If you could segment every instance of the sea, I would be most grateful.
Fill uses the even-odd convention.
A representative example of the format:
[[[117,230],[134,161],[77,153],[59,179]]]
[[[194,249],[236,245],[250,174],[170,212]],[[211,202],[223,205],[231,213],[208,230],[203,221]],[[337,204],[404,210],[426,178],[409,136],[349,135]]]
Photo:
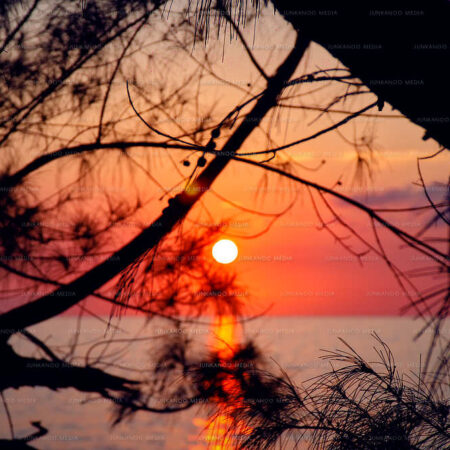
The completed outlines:
[[[77,317],[67,316],[50,320],[34,327],[31,331],[50,347],[61,357],[66,355],[73,364],[83,365],[87,362],[102,367],[98,361],[107,360],[111,364],[106,369],[112,373],[144,378],[152,369],[152,358],[164,338],[171,334],[186,334],[194,341],[199,351],[251,338],[257,343],[267,361],[275,371],[283,369],[297,385],[330,369],[329,362],[321,358],[327,351],[345,348],[339,338],[344,340],[369,361],[376,361],[374,332],[381,337],[393,352],[398,370],[404,373],[417,372],[423,362],[432,334],[426,331],[420,339],[413,339],[423,325],[422,320],[409,317],[276,317],[270,316],[253,319],[240,324],[233,324],[225,319],[221,322],[206,320],[200,324],[194,323],[185,328],[179,328],[162,320],[147,321],[142,317],[124,317],[108,326],[94,317],[84,317],[81,321]],[[207,431],[208,425],[205,408],[201,406],[173,414],[138,412],[131,419],[112,427],[112,402],[72,389],[50,390],[46,388],[25,387],[18,390],[9,389],[4,392],[4,400],[0,407],[0,438],[11,438],[11,431],[5,409],[5,403],[8,408],[16,437],[24,437],[34,432],[31,422],[38,421],[50,431],[46,435],[29,443],[37,449],[146,449],[194,450],[227,448],[218,438],[212,440]],[[42,358],[44,354],[22,337],[16,335],[11,342],[18,353]],[[450,334],[450,325],[445,323],[442,333]],[[282,448],[292,448],[294,444],[285,443]],[[107,344],[113,339],[115,344]]]

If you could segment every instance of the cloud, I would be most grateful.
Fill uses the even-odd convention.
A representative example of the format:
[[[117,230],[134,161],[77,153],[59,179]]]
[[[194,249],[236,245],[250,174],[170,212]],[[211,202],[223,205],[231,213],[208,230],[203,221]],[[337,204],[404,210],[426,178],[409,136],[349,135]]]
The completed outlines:
[[[413,185],[409,185],[401,188],[394,188],[384,189],[381,187],[364,192],[361,190],[355,195],[351,195],[351,192],[346,193],[351,197],[371,207],[396,207],[401,205],[404,207],[414,207],[428,205],[428,200],[422,187]],[[445,197],[449,195],[448,186],[436,182],[427,186],[427,191],[430,197],[435,203],[439,203],[445,200]]]

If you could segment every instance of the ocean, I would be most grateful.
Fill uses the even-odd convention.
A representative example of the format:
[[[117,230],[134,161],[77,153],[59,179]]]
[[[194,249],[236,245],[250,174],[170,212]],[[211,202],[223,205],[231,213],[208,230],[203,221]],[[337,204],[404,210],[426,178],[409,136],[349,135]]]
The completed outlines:
[[[49,433],[30,444],[39,449],[159,449],[199,450],[208,448],[209,442],[205,430],[205,411],[198,407],[179,413],[166,415],[138,412],[132,419],[111,428],[111,403],[103,399],[93,400],[91,395],[67,388],[56,392],[43,388],[23,388],[19,390],[6,390],[4,396],[11,414],[16,437],[25,436],[35,431],[29,422],[41,421],[42,425],[49,429]],[[427,333],[417,341],[413,340],[415,334],[422,326],[422,321],[403,317],[273,317],[267,316],[244,323],[245,336],[252,337],[259,345],[270,364],[281,366],[297,384],[329,369],[329,363],[319,358],[325,353],[321,349],[332,350],[343,347],[339,337],[345,340],[370,362],[377,359],[374,349],[375,341],[371,335],[374,331],[389,345],[395,357],[397,366],[404,373],[417,370],[420,364],[420,354],[425,355],[431,334]],[[120,366],[109,370],[115,373],[133,376],[151,369],[151,356],[158,341],[168,333],[180,333],[179,328],[163,327],[160,321],[151,322],[147,325],[142,317],[125,317],[118,323],[119,329],[110,328],[108,336],[118,340],[117,347],[108,348],[101,344],[90,349],[88,358],[91,362],[104,351],[111,354],[119,349],[127,349],[116,362]],[[76,317],[61,317],[34,327],[32,331],[54,349],[60,355],[70,351],[71,345],[77,340],[76,356],[72,360],[73,364],[83,364],[88,350],[105,332],[105,325],[93,318],[83,318],[79,329]],[[217,347],[224,338],[238,340],[242,337],[242,330],[235,327],[221,330],[219,337],[213,327],[205,325],[192,325],[183,331],[198,342],[199,348]],[[13,341],[15,350],[24,355],[43,356],[30,343],[17,336]],[[1,405],[0,432],[2,438],[11,438],[6,413]],[[137,335],[141,339],[124,348],[126,338]],[[447,322],[442,333],[448,333],[450,329]],[[223,448],[213,443],[209,448]],[[158,336],[153,339],[145,339],[150,336]]]

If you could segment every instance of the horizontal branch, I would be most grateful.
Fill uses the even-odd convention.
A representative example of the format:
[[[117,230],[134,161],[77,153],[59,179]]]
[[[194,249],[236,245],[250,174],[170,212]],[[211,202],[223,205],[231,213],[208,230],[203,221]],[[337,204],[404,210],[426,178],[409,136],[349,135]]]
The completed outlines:
[[[44,387],[56,391],[61,389],[72,388],[82,392],[99,394],[103,398],[110,400],[116,404],[134,411],[144,411],[158,413],[172,413],[187,409],[198,402],[198,398],[187,398],[175,407],[152,408],[140,400],[139,381],[129,379],[107,373],[100,369],[88,366],[76,366],[60,359],[39,359],[19,356],[8,343],[0,346],[0,354],[3,364],[2,376],[0,380],[0,392],[9,389],[18,389],[24,387]]]
[[[107,389],[123,393],[131,393],[136,391],[136,386],[140,382],[108,374],[96,368],[75,366],[60,359],[38,359],[21,356],[15,353],[10,345],[6,344],[0,347],[0,353],[3,363],[2,376],[0,380],[0,391],[10,388],[17,389],[27,386],[30,387],[40,386],[55,390],[63,388],[74,388],[80,391],[87,392],[100,392]]]
[[[97,142],[70,147],[65,147],[50,153],[38,157],[10,176],[4,181],[7,186],[5,187],[14,187],[25,177],[31,173],[41,168],[47,164],[53,161],[66,156],[76,155],[97,150],[108,149],[115,149],[124,150],[130,148],[139,147],[158,148],[169,149],[196,150],[191,146],[180,144],[171,144],[164,142],[160,143],[156,142],[136,141],[138,142],[116,141],[117,142],[101,143]]]

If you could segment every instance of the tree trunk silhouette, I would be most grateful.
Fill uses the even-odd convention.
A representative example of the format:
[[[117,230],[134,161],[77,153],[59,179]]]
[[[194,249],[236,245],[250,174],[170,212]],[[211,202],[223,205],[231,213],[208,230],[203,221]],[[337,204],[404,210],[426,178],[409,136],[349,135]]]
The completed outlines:
[[[305,36],[321,45],[351,70],[352,74],[361,79],[379,98],[381,108],[384,101],[389,103],[412,121],[426,130],[424,139],[431,137],[445,147],[450,148],[450,127],[448,74],[443,65],[449,56],[448,33],[448,24],[450,20],[450,3],[444,0],[436,0],[425,2],[400,0],[376,2],[334,2],[326,0],[312,1],[302,1],[294,4],[288,0],[273,0],[274,6],[293,27]]]

